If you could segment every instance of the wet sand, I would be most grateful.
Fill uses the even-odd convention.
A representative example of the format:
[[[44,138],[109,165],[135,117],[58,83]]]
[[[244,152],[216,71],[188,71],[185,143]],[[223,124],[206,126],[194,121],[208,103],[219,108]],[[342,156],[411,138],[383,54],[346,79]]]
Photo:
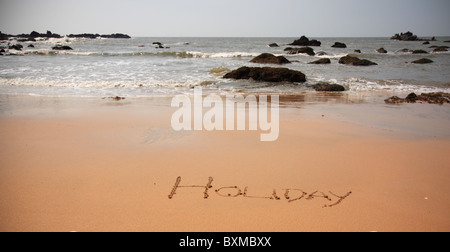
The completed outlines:
[[[173,132],[169,122],[174,111],[170,106],[170,99],[128,99],[120,101],[96,99],[49,98],[22,96],[1,96],[0,108],[0,231],[293,231],[450,231],[449,161],[450,141],[450,105],[407,104],[396,106],[373,102],[360,102],[353,97],[328,97],[324,103],[321,98],[299,97],[282,98],[280,118],[280,136],[277,142],[260,142],[260,131]]]

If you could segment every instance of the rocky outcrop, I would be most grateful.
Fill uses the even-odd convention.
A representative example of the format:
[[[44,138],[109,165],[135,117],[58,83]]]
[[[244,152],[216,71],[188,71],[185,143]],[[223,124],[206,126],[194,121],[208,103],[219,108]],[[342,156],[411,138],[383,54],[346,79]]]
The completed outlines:
[[[18,44],[14,45],[10,45],[8,48],[8,49],[13,50],[22,51],[23,47],[22,45]]]
[[[94,39],[101,38],[118,39],[129,39],[131,38],[129,35],[117,33],[115,34],[106,35],[94,34],[85,33],[83,34],[73,34],[67,35],[67,37],[72,38],[77,38]]]
[[[438,46],[440,47],[436,47],[433,51],[433,53],[438,52],[447,52],[449,47],[447,46]]]
[[[65,50],[72,50],[74,49],[68,46],[57,45],[57,46],[52,47],[52,50],[60,50],[58,51]]]
[[[313,49],[309,47],[295,48],[294,48],[289,47],[284,50],[285,52],[286,50],[287,54],[308,54],[310,56],[315,56],[315,53]]]
[[[410,63],[417,64],[427,64],[435,62],[429,59],[423,58],[424,59],[415,60],[417,61],[413,61]]]
[[[371,61],[363,59],[360,59],[356,57],[348,56],[344,56],[346,57],[342,57],[339,61],[340,64],[343,64],[357,66],[366,66],[377,65],[377,64]]]
[[[391,37],[391,40],[408,41],[417,41],[419,40],[417,36],[412,33],[412,32],[409,31],[405,33],[395,34],[395,35]]]
[[[319,83],[317,84],[312,86],[316,91],[323,92],[341,92],[345,91],[345,87],[342,86],[337,84]]]
[[[266,53],[264,53],[256,57],[250,61],[251,63],[268,64],[280,64],[278,65],[285,64],[290,64],[291,62],[284,57],[282,56],[278,56],[278,57],[272,54]]]
[[[412,54],[428,54],[428,52],[423,50],[414,50],[413,49]]]
[[[347,48],[347,45],[343,43],[338,42],[334,42],[336,43],[331,47],[336,48]]]
[[[272,43],[268,45],[269,47],[274,48],[278,47],[280,46],[276,43]]]
[[[321,59],[308,63],[309,64],[331,64],[331,60],[328,58],[324,58],[322,59]]]
[[[419,96],[414,93],[409,94],[406,98],[403,99],[396,96],[390,97],[384,101],[388,104],[392,104],[411,103],[416,103],[418,102],[423,103],[423,102],[431,104],[439,104],[450,103],[450,94],[448,93],[444,93],[440,92],[438,93],[423,93]]]
[[[302,73],[298,71],[292,70],[285,68],[274,68],[266,67],[262,68],[254,67],[242,67],[227,74],[222,78],[229,79],[252,79],[256,81],[273,82],[306,82],[306,76]]]
[[[294,42],[288,45],[299,46],[317,46],[317,47],[321,46],[321,42],[317,40],[308,40],[310,39],[305,36],[303,36],[299,39],[294,41]]]
[[[383,48],[381,48],[376,51],[379,53],[380,53],[384,54],[389,53]]]

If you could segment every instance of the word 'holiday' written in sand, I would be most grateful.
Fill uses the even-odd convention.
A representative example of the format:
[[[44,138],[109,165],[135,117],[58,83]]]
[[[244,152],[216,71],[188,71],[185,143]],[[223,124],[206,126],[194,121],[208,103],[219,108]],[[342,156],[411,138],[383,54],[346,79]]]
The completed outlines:
[[[292,188],[288,189],[274,189],[270,195],[262,196],[258,196],[249,193],[249,187],[225,186],[214,190],[215,194],[221,197],[231,197],[236,198],[238,197],[260,199],[275,200],[279,201],[284,200],[290,203],[302,200],[308,200],[321,199],[329,202],[322,207],[333,207],[340,204],[353,193],[351,191],[341,196],[330,191],[326,193],[319,191],[315,191],[311,193],[306,192],[301,189],[296,189]],[[210,199],[210,192],[213,187],[213,178],[209,177],[206,185],[181,185],[182,178],[178,177],[169,195],[169,199],[173,199],[175,195],[181,189],[194,188],[198,188],[202,189],[203,199]]]

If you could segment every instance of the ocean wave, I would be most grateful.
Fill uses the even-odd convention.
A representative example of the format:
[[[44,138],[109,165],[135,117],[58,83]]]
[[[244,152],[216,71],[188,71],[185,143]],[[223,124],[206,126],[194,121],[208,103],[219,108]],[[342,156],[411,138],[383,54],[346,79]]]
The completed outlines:
[[[100,56],[113,57],[126,56],[130,57],[135,56],[155,56],[166,57],[189,58],[230,58],[253,57],[257,57],[260,53],[234,52],[225,52],[209,53],[193,51],[173,52],[112,52],[114,53],[106,52],[88,52],[72,51],[40,50],[27,50],[25,51],[14,51],[13,53],[17,55],[39,55],[43,56],[52,55],[64,55],[87,56]]]

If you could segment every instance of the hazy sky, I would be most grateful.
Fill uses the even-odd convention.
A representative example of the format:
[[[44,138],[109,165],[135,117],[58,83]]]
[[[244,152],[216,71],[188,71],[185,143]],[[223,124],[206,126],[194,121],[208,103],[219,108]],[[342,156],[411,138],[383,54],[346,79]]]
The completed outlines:
[[[298,37],[302,35],[313,37],[365,36],[374,37],[379,36],[383,37],[410,30],[420,36],[431,36],[450,35],[450,0],[162,0],[158,1],[154,0],[0,0],[0,31],[11,34],[28,33],[34,30],[44,33],[48,30],[64,35],[72,33],[126,33],[132,36],[195,36],[278,37]]]

